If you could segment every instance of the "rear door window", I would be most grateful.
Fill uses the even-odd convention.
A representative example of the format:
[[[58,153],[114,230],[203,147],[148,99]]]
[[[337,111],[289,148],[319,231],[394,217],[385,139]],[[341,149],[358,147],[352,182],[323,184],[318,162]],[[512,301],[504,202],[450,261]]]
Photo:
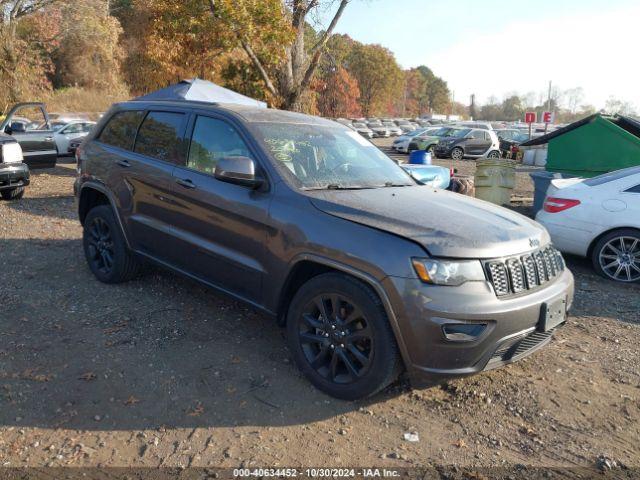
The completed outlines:
[[[98,137],[98,141],[116,147],[128,150],[132,149],[136,133],[143,116],[143,111],[127,111],[116,113],[108,122]]]
[[[197,116],[194,127],[187,162],[187,167],[204,173],[213,174],[217,163],[220,158],[231,156],[251,156],[248,148],[236,130],[230,125],[224,121],[204,116]]]
[[[150,111],[145,118],[140,128],[136,138],[134,151],[140,154],[171,163],[180,163],[180,150],[182,139],[185,119],[186,115],[182,113],[172,112]]]

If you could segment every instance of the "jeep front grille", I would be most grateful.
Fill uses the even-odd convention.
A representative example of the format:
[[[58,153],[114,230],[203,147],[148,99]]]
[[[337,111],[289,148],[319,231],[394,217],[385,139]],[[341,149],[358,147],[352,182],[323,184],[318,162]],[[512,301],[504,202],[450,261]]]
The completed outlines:
[[[498,297],[517,294],[527,290],[531,290],[544,284],[556,277],[566,268],[560,252],[553,247],[550,246],[535,252],[519,257],[513,257],[497,260],[491,260],[484,263],[489,279],[493,286],[495,292]]]

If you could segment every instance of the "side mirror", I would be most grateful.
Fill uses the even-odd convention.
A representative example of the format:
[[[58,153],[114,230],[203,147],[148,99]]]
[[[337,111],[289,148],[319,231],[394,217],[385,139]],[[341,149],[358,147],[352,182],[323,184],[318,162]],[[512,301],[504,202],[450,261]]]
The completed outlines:
[[[230,156],[221,158],[217,164],[214,173],[214,177],[219,180],[225,182],[244,186],[252,188],[257,188],[263,183],[263,179],[256,176],[256,165],[253,159],[243,156]]]

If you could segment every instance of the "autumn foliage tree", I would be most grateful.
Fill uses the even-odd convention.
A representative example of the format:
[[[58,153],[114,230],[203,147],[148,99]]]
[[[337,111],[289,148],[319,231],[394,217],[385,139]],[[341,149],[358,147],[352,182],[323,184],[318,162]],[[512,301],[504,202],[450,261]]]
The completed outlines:
[[[367,45],[356,43],[347,58],[347,67],[350,73],[357,79],[360,91],[360,105],[364,116],[376,115],[385,112],[389,104],[400,89],[402,82],[402,72],[393,55],[389,50],[379,45]]]
[[[265,10],[264,6],[270,2],[258,0],[208,0],[212,17],[225,26],[235,37],[237,44],[242,47],[264,83],[266,90],[279,101],[280,106],[285,109],[300,110],[304,108],[303,97],[310,87],[329,40],[349,0],[340,0],[337,8],[327,28],[316,39],[314,34],[313,44],[309,44],[307,21],[308,17],[323,4],[332,2],[317,0],[280,0],[279,5],[279,17],[273,19],[271,10]],[[283,43],[283,57],[274,68],[269,68],[255,49],[255,39],[264,36],[264,26],[276,26],[275,32],[288,32],[291,36],[290,41]],[[267,24],[261,24],[256,21],[268,20]]]
[[[358,117],[362,114],[359,102],[360,92],[357,82],[344,67],[339,67],[323,76],[322,80],[319,80],[316,89],[318,99],[317,101],[318,109],[321,115],[334,118],[341,117]]]
[[[108,91],[121,88],[120,64],[124,57],[119,41],[122,29],[117,19],[110,15],[108,8],[109,0],[68,0],[60,3],[60,23],[56,49],[51,53],[55,64],[54,86],[77,86]]]
[[[54,24],[40,15],[45,7],[55,4],[57,0],[0,0],[0,68],[0,99],[2,111],[6,109],[9,105],[27,96],[39,94],[51,87],[46,74],[51,71],[51,63],[47,50],[40,48],[46,43],[41,40],[49,37]]]

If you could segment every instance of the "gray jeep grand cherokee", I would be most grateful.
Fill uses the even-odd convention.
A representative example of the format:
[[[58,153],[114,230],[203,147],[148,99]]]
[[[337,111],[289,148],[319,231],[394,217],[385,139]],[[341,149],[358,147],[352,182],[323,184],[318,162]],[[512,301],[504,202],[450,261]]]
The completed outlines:
[[[460,195],[419,185],[396,164],[356,132],[331,121],[295,113],[248,107],[180,101],[131,101],[113,106],[77,153],[79,216],[84,229],[84,249],[89,268],[102,283],[124,282],[136,275],[142,258],[167,267],[250,304],[272,316],[286,328],[289,347],[298,366],[314,385],[330,395],[349,400],[375,394],[406,369],[415,386],[425,386],[449,378],[469,375],[517,360],[548,342],[555,329],[564,322],[573,296],[573,278],[542,226],[512,211]]]

